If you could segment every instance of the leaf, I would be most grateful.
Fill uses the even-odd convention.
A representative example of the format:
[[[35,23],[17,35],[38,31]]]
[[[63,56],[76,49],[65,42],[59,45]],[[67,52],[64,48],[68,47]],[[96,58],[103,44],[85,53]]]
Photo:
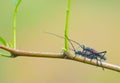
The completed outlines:
[[[1,43],[6,46],[8,46],[8,44],[4,38],[0,37],[0,43]]]
[[[5,54],[0,53],[0,56],[7,57],[11,57]]]

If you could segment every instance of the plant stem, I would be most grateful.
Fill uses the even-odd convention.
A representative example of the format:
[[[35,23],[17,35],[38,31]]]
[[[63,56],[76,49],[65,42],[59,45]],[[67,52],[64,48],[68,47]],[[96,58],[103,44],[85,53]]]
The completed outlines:
[[[112,64],[104,62],[98,61],[97,63],[96,60],[92,60],[91,62],[91,60],[86,58],[86,60],[84,60],[84,57],[79,56],[69,53],[71,52],[66,52],[65,54],[63,53],[58,53],[44,52],[36,52],[24,51],[10,48],[6,46],[0,45],[0,49],[2,49],[11,53],[12,56],[6,56],[9,57],[14,57],[12,58],[20,56],[33,57],[42,57],[47,58],[45,57],[50,58],[56,58],[70,60],[81,62],[87,64],[93,65],[99,67],[104,68],[115,71],[120,72],[120,66],[119,66]],[[5,56],[4,54],[3,56]]]
[[[22,0],[19,0],[16,5],[14,12],[13,23],[13,48],[16,49],[16,21],[18,8]]]
[[[71,4],[71,0],[68,0],[68,4],[66,12],[66,19],[65,30],[64,34],[65,38],[65,48],[64,52],[68,52],[68,47],[69,49],[68,44],[68,33],[69,23],[70,11]]]

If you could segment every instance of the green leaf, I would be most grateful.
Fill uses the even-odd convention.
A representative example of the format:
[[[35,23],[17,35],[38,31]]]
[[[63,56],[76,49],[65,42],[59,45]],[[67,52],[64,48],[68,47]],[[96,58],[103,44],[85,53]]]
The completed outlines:
[[[0,53],[0,56],[7,57],[12,57],[5,54]]]
[[[8,46],[8,44],[4,38],[0,37],[0,43],[1,43],[6,46]]]

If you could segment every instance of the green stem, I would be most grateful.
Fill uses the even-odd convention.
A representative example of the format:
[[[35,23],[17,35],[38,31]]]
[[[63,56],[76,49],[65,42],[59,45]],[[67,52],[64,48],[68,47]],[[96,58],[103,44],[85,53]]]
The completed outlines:
[[[70,11],[71,4],[71,0],[68,0],[68,6],[66,12],[66,19],[65,30],[64,34],[65,38],[65,48],[64,52],[68,52],[68,47],[69,49],[68,44],[68,31],[69,23]]]
[[[22,0],[19,0],[16,5],[14,12],[13,23],[13,48],[16,49],[16,21],[18,8]]]

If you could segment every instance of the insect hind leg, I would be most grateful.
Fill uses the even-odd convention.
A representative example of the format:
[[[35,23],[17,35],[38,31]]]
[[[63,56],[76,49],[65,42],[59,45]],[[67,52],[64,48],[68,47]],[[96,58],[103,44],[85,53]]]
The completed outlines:
[[[99,60],[101,65],[100,65],[104,71],[104,68],[102,64],[102,59]]]

